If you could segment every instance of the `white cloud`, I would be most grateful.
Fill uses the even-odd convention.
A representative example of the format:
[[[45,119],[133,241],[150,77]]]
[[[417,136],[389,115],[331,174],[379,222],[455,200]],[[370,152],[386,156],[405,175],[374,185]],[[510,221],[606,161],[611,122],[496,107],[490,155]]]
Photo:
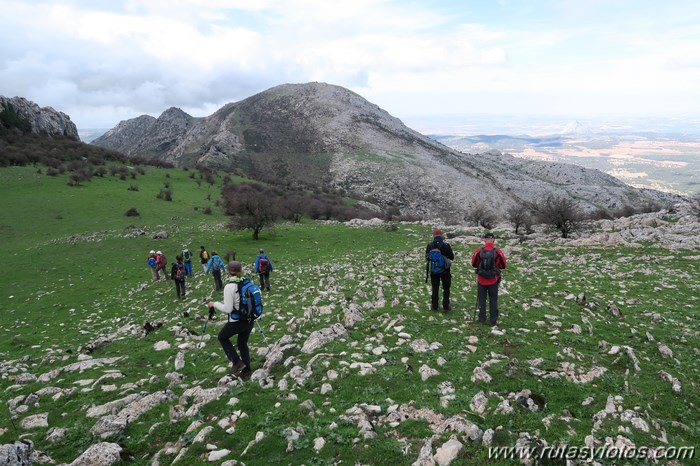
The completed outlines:
[[[475,113],[648,112],[667,113],[692,110],[690,103],[700,100],[700,54],[699,7],[689,1],[671,0],[662,8],[649,1],[615,3],[605,2],[534,2],[466,3],[443,0],[427,3],[386,0],[325,1],[317,0],[136,0],[105,2],[71,0],[28,2],[16,0],[0,0],[5,40],[0,45],[0,94],[20,95],[69,113],[79,126],[113,125],[118,121],[145,113],[155,115],[175,105],[197,116],[207,115],[222,105],[284,82],[323,81],[351,88],[397,116],[467,112]]]

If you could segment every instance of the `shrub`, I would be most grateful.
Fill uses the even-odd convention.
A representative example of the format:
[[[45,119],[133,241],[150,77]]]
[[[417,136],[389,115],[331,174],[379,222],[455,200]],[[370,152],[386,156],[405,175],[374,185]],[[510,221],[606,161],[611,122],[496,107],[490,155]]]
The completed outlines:
[[[125,216],[129,217],[140,216],[140,214],[135,207],[133,207],[126,211]]]
[[[132,184],[131,183],[127,191],[139,191],[138,185]]]
[[[161,189],[159,193],[158,193],[156,197],[160,199],[162,199],[166,201],[172,201],[172,191],[169,189]]]
[[[203,211],[204,214],[211,215],[212,213],[212,208],[208,206],[204,208]]]

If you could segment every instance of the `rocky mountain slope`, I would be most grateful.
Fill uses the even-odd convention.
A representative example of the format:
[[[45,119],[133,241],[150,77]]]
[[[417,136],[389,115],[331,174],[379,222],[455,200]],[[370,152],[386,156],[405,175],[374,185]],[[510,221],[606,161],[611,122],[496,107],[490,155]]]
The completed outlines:
[[[0,112],[4,111],[10,107],[22,119],[26,120],[31,126],[31,132],[38,135],[53,137],[66,137],[76,140],[80,140],[77,128],[68,115],[49,107],[42,107],[22,97],[18,97],[8,98],[0,95]]]
[[[522,205],[524,201],[538,203],[547,195],[572,197],[586,210],[636,205],[646,200],[667,201],[669,196],[660,193],[639,191],[602,172],[561,164],[529,161],[495,153],[466,154],[455,151],[407,127],[398,119],[354,93],[341,87],[320,83],[279,85],[239,102],[228,104],[207,118],[196,119],[176,109],[169,109],[157,119],[144,116],[124,122],[92,143],[131,155],[164,160],[181,165],[206,164],[258,179],[342,189],[356,197],[364,198],[383,207],[396,206],[404,213],[409,211],[426,218],[448,218],[459,221],[473,208],[487,203],[502,214],[510,205]]]

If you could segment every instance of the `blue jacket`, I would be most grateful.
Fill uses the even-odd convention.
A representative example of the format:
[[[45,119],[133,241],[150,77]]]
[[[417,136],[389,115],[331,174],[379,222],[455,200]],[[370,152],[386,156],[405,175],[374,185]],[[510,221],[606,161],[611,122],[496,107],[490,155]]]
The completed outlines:
[[[261,253],[256,259],[254,267],[256,273],[260,273],[259,271],[259,267],[260,259],[262,258],[266,258],[269,262],[269,271],[273,271],[273,265],[271,259],[263,253]]]
[[[212,268],[224,271],[226,270],[226,266],[223,261],[218,255],[213,255],[207,264],[207,268],[204,274],[208,274]]]

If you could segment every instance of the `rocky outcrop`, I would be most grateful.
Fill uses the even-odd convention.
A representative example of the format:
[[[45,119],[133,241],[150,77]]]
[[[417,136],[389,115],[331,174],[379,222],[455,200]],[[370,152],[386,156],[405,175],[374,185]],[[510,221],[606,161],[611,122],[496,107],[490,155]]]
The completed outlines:
[[[13,444],[0,445],[0,465],[7,466],[31,466],[32,462],[33,444],[29,441],[18,441]]]
[[[407,127],[398,119],[355,93],[341,87],[320,83],[279,85],[236,103],[230,103],[206,118],[196,119],[177,109],[170,108],[156,120],[145,116],[124,122],[92,143],[117,150],[127,155],[167,161],[179,165],[206,164],[248,177],[343,190],[357,198],[371,198],[373,203],[383,207],[396,206],[404,213],[431,219],[440,218],[461,221],[466,213],[486,203],[502,213],[510,206],[539,201],[549,195],[565,196],[575,200],[585,210],[621,207],[666,197],[659,193],[637,190],[602,172],[569,165],[527,160],[498,153],[470,154],[458,152]]]
[[[30,124],[32,133],[43,136],[56,137],[66,137],[75,140],[80,140],[76,126],[65,113],[56,110],[50,107],[40,107],[35,103],[22,97],[18,97],[8,98],[0,95],[0,112],[7,110],[15,112],[18,117],[26,121]]]
[[[118,151],[130,156],[135,156],[157,160],[166,158],[169,152],[179,146],[185,135],[197,119],[178,108],[172,107],[161,114],[159,118],[143,115],[134,119],[120,122],[117,126],[93,141],[92,144]]]

